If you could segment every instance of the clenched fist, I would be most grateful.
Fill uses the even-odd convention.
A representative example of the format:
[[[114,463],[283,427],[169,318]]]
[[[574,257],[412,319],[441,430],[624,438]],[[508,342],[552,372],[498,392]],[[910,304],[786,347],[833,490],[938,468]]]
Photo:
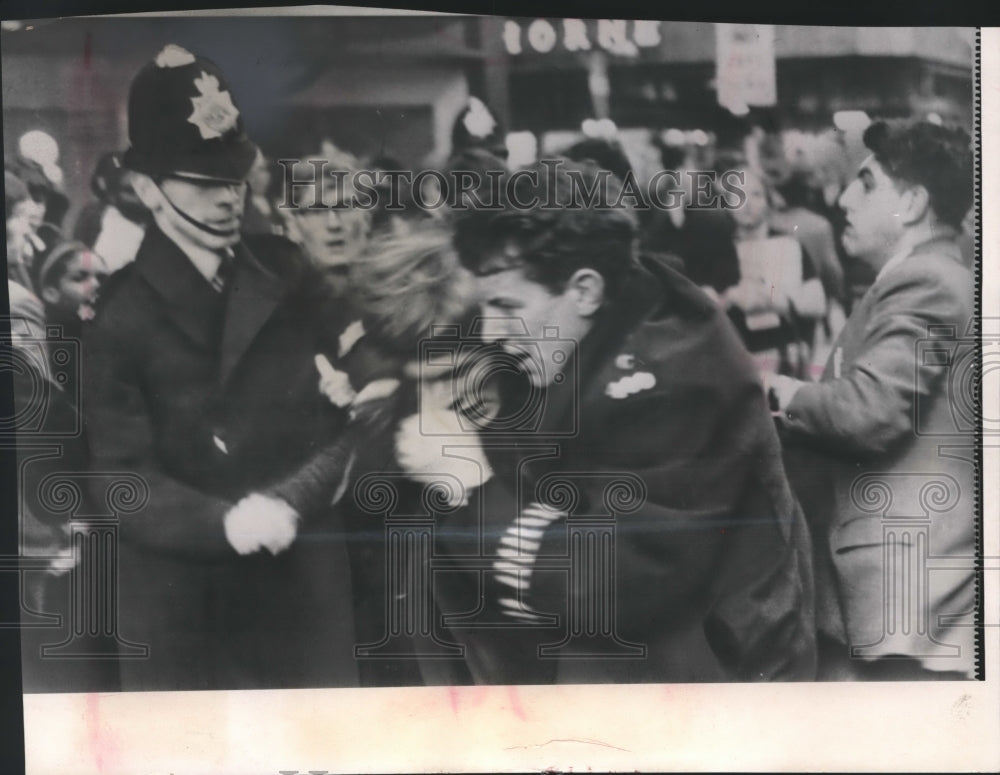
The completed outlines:
[[[233,548],[241,555],[251,554],[263,548],[275,554],[287,549],[295,539],[300,518],[298,513],[287,503],[283,500],[256,493],[252,493],[240,501],[227,512],[224,519],[225,536]]]

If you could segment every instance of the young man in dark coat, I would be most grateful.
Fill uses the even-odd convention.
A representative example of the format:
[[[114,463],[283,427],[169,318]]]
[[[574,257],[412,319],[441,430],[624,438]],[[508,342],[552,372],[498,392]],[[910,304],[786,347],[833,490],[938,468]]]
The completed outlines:
[[[841,331],[818,384],[777,377],[772,386],[788,448],[793,481],[802,498],[815,538],[822,677],[833,679],[951,679],[972,677],[974,669],[974,630],[969,619],[976,606],[975,559],[975,399],[962,391],[975,382],[979,367],[974,335],[974,277],[962,263],[957,238],[973,197],[972,154],[968,135],[925,122],[878,122],[867,129],[863,140],[871,152],[839,200],[846,217],[843,245],[850,255],[867,263],[877,276]]]
[[[522,174],[506,210],[472,212],[458,224],[457,245],[463,263],[478,276],[482,339],[503,349],[507,362],[488,349],[486,371],[521,374],[502,388],[501,410],[465,439],[464,447],[482,444],[489,461],[482,488],[470,489],[468,509],[439,517],[437,538],[449,563],[437,560],[433,592],[447,628],[440,636],[464,647],[464,661],[426,660],[427,681],[471,680],[477,683],[666,682],[812,679],[815,665],[810,547],[802,515],[785,478],[778,441],[756,371],[727,319],[696,285],[656,260],[634,258],[635,218],[625,207],[572,206],[572,194],[600,184],[594,166],[568,164],[552,177],[543,165]],[[444,410],[422,395],[421,422],[405,424],[397,439],[397,456],[404,469],[414,473],[452,470],[447,458],[470,455],[460,442],[427,434]],[[471,368],[470,379],[484,378],[484,369]]]
[[[239,238],[246,178],[258,150],[243,132],[242,119],[221,73],[213,63],[170,44],[134,78],[128,108],[130,146],[123,161],[135,174],[135,190],[154,217],[134,263],[117,273],[104,291],[84,352],[85,414],[94,471],[139,473],[150,490],[147,504],[136,513],[121,518],[119,629],[124,640],[149,645],[149,659],[122,659],[122,684],[126,690],[339,686],[356,684],[350,614],[350,584],[341,531],[328,514],[299,514],[268,501],[240,499],[291,472],[337,433],[345,418],[319,391],[314,356],[330,351],[322,337],[339,332],[331,299],[294,246],[278,237]]]

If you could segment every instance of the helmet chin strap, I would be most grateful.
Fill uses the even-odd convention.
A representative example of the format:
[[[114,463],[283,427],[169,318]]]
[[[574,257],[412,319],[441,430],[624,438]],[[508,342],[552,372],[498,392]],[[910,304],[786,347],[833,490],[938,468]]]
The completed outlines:
[[[160,187],[160,191],[164,199],[177,214],[186,222],[200,230],[210,235],[217,237],[229,238],[239,233],[238,228],[234,230],[222,230],[211,227],[206,224],[199,221],[184,211],[176,205],[164,191]]]

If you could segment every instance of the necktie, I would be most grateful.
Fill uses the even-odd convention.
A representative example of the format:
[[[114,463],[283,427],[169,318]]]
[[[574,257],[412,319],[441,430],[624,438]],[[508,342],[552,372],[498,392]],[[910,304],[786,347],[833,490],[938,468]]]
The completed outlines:
[[[229,250],[220,252],[220,262],[215,274],[211,281],[212,288],[219,293],[223,292],[232,276],[234,268],[235,258]]]

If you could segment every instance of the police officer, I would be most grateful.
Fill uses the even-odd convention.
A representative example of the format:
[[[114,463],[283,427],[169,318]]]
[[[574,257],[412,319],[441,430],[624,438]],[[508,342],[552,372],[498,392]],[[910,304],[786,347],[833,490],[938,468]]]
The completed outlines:
[[[302,514],[243,498],[292,470],[337,433],[345,418],[319,391],[314,357],[328,351],[323,335],[338,331],[335,303],[291,243],[271,235],[240,239],[246,180],[257,152],[222,73],[214,63],[170,44],[132,80],[128,101],[129,146],[123,163],[135,173],[134,188],[153,218],[134,262],[114,276],[104,292],[84,350],[85,414],[95,472],[138,472],[149,486],[149,501],[138,513],[121,518],[119,629],[125,641],[149,644],[149,659],[122,660],[123,689],[199,689],[353,685],[357,682],[352,655],[349,576],[339,530],[330,515]]]

